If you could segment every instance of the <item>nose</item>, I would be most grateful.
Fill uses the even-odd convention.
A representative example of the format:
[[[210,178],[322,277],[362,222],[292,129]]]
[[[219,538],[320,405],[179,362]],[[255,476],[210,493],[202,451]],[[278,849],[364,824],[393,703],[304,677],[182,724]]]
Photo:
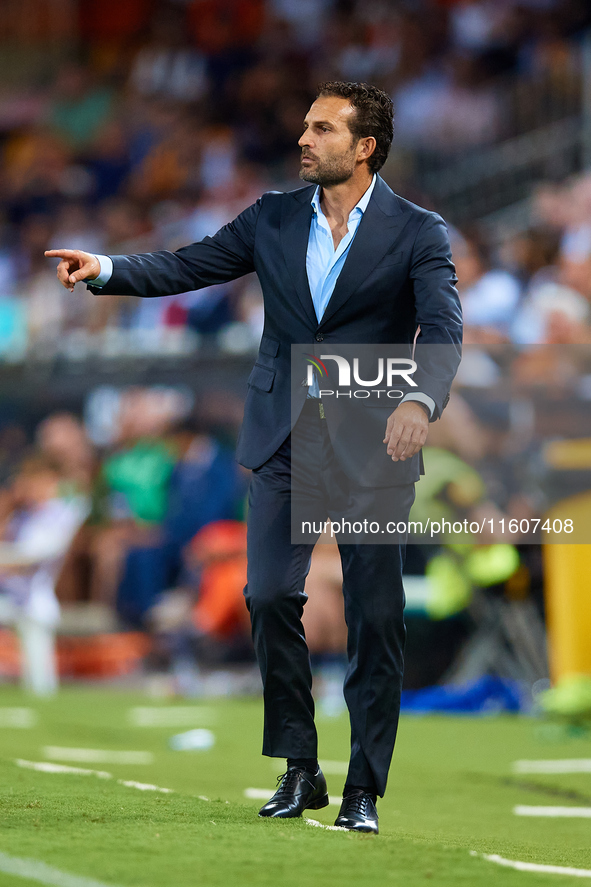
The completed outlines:
[[[299,147],[303,148],[305,146],[311,147],[311,143],[312,145],[309,133],[309,130],[306,130],[299,139],[298,143]]]

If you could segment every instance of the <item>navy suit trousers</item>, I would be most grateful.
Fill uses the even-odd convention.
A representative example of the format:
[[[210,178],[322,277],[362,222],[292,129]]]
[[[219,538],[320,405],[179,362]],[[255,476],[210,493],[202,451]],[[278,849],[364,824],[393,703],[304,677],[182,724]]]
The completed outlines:
[[[251,618],[253,639],[264,687],[264,725],[263,754],[275,757],[316,757],[318,745],[315,723],[310,660],[301,619],[306,599],[305,584],[314,544],[292,544],[292,499],[296,497],[299,512],[318,522],[332,516],[336,520],[346,514],[347,498],[354,500],[356,516],[365,510],[370,515],[375,501],[387,496],[393,518],[406,522],[414,497],[414,483],[386,489],[357,487],[344,477],[335,460],[325,420],[321,419],[317,401],[308,401],[290,437],[270,459],[252,472],[248,518],[248,581],[244,592]],[[346,784],[371,787],[380,797],[384,793],[398,725],[405,639],[403,575],[404,544],[354,544],[338,541],[342,564],[345,616],[348,628],[348,667],[344,688],[351,724],[351,758]]]

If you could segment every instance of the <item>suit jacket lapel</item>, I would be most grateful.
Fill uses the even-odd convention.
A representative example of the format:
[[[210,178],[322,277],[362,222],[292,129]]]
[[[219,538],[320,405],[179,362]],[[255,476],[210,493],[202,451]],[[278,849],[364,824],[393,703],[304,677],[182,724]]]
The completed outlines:
[[[408,214],[401,211],[399,203],[395,195],[379,176],[373,193],[348,252],[347,257],[319,326],[323,326],[349,298],[368,276],[390,248],[395,239],[405,226],[409,218]]]
[[[314,328],[318,327],[318,322],[312,299],[307,275],[306,260],[310,226],[313,210],[311,202],[314,186],[289,194],[290,200],[284,200],[282,211],[280,234],[282,247],[290,278],[296,290],[299,299],[306,314]]]

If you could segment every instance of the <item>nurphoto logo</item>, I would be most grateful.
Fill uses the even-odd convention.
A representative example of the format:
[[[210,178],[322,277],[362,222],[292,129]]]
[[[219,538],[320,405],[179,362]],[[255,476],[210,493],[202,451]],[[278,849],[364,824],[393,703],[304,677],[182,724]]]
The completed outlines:
[[[318,373],[318,382],[330,382],[328,369],[324,361],[334,361],[338,372],[337,385],[338,389],[352,389],[351,374],[355,385],[361,387],[346,391],[327,389],[320,389],[320,396],[352,397],[366,399],[374,395],[378,398],[383,394],[390,399],[401,399],[405,392],[394,387],[395,381],[401,384],[401,380],[409,386],[417,388],[417,384],[411,377],[417,369],[417,363],[409,358],[380,357],[377,361],[377,375],[372,379],[362,379],[359,366],[359,358],[353,358],[352,363],[342,355],[332,354],[323,354],[318,357],[306,353],[307,366],[307,386],[314,385],[314,373]],[[385,383],[383,388],[377,387]]]

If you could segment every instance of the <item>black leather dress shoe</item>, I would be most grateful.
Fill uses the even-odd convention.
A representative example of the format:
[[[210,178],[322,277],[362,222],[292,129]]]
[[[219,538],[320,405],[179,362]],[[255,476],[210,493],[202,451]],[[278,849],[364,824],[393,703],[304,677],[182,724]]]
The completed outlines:
[[[278,778],[279,786],[275,794],[259,811],[259,816],[264,817],[287,818],[299,817],[305,809],[321,809],[329,804],[326,781],[320,769],[315,776],[301,767],[288,768],[286,773]]]
[[[378,834],[378,817],[375,798],[372,794],[359,790],[355,790],[344,797],[335,825],[349,830],[366,833]]]

